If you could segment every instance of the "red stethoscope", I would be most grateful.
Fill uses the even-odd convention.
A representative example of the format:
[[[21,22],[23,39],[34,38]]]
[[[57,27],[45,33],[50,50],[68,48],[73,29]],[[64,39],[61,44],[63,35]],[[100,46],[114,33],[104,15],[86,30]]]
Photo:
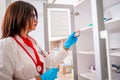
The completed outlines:
[[[24,41],[24,42],[27,46],[31,47],[33,50],[34,51],[34,54],[36,58],[36,61],[33,59],[33,57],[30,55],[30,53],[27,51],[27,49],[25,49],[25,47],[15,37],[13,37],[15,41],[17,42],[24,50],[26,53],[32,60],[36,66],[36,70],[41,74],[43,73],[43,65],[44,65],[43,62],[40,61],[40,57],[38,55],[37,51],[36,50],[33,45],[32,42],[28,38],[24,38],[24,37],[20,36],[22,40]],[[37,61],[37,62],[36,62]]]

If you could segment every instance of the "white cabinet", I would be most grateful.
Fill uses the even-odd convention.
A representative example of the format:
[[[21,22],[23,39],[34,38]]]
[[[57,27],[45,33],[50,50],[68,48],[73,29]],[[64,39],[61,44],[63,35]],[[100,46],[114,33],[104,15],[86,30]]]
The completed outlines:
[[[79,38],[79,41],[77,45],[78,50],[77,48],[78,52],[77,56],[78,64],[78,70],[79,80],[96,80],[95,72],[96,74],[95,69],[95,57],[94,53],[95,55],[93,44],[93,27],[89,27],[89,26],[85,28],[81,28],[81,34]]]
[[[120,34],[120,19],[114,19],[112,20],[111,20],[105,23],[105,31],[102,31],[102,36],[105,36],[102,38],[105,38],[106,42],[107,55],[106,53],[107,56],[107,60],[108,70],[108,80],[119,80],[120,78],[120,36],[119,38]]]
[[[91,13],[91,6],[90,4],[92,0],[83,0],[85,1],[74,9],[80,13],[80,15],[75,17],[76,30],[77,29],[81,29],[81,34],[79,38],[79,40],[77,44],[77,56],[78,68],[78,72],[79,80],[98,80],[99,77],[97,76],[104,76],[103,74],[105,71],[105,74],[108,74],[108,79],[107,79],[106,75],[104,79],[103,78],[99,79],[99,80],[119,80],[120,78],[120,73],[114,73],[117,72],[119,72],[120,68],[119,69],[118,71],[117,70],[113,70],[115,69],[115,65],[117,65],[117,68],[119,67],[118,65],[120,65],[120,36],[120,20],[119,18],[120,16],[116,14],[119,13],[120,4],[120,0],[114,1],[116,0],[103,0],[104,7],[103,12],[104,12],[104,16],[102,19],[101,17],[103,16],[97,14],[99,25],[98,27],[104,28],[105,25],[105,28],[106,32],[103,32],[101,36],[105,38],[105,43],[104,47],[106,51],[106,53],[103,53],[103,51],[100,51],[100,53],[97,53],[95,50],[95,48],[98,49],[104,48],[102,46],[94,47],[95,38],[96,38],[93,34],[93,32],[95,36],[95,32],[93,30],[94,26],[97,26],[93,24],[93,26],[89,26],[87,25],[92,24],[92,17],[96,16],[96,14],[93,16]],[[104,22],[104,25],[102,25],[100,24],[103,22],[100,22],[99,18],[101,18],[101,20],[102,21],[104,17],[106,18],[110,18],[110,17],[114,18],[108,21]],[[101,68],[100,72],[96,71],[96,66],[98,66],[99,63],[101,67],[103,68]],[[107,73],[106,68],[107,67],[104,67],[102,66],[107,65],[108,71]],[[101,58],[101,61],[98,61],[100,59],[97,60],[97,57],[99,57]],[[104,55],[106,55],[104,60],[102,60]],[[100,34],[100,30],[98,30],[99,35]],[[102,40],[99,39],[101,43]],[[98,55],[96,57],[96,54],[100,54]],[[110,15],[107,13],[110,12]],[[101,70],[103,70],[103,73],[102,72]],[[103,55],[102,56],[102,57],[99,56]],[[97,25],[97,20],[96,23]],[[106,64],[104,63],[107,62]],[[100,63],[98,62],[102,62]],[[97,29],[96,30],[97,32]]]
[[[116,19],[119,17],[120,17],[119,13],[120,13],[119,9],[120,7],[120,0],[79,0],[80,1],[82,1],[82,3],[78,5],[74,8],[74,11],[79,13],[81,15],[76,15],[75,18],[75,26],[76,30],[79,29],[81,30],[81,34],[79,38],[79,40],[76,45],[76,54],[73,55],[77,55],[77,62],[73,64],[77,65],[77,69],[76,69],[74,69],[78,71],[74,71],[79,73],[75,74],[75,78],[78,74],[78,80],[120,80],[120,74],[111,72],[113,71],[111,65],[113,64],[120,65],[120,58],[119,60],[120,54],[120,37],[119,39],[120,33],[120,19]],[[104,23],[103,19],[105,18],[113,18],[113,19]],[[104,26],[105,24],[105,29],[106,31],[102,33],[100,30],[104,30]],[[101,33],[101,37],[104,37],[103,41],[100,37],[100,32]],[[89,26],[89,24],[93,24],[93,26]],[[55,0],[57,4],[57,2],[59,0]],[[102,5],[102,1],[103,1],[103,7]],[[103,17],[103,13],[104,11],[104,15]],[[108,75],[108,79],[107,79],[107,75]],[[76,59],[75,56],[74,59]],[[75,68],[76,68],[76,66],[74,66]]]
[[[115,19],[105,22],[105,30],[103,31],[101,31],[101,37],[105,39],[106,41],[106,48],[107,54],[106,52],[107,58],[108,74],[108,80],[119,80],[120,78],[120,36],[119,38],[120,34],[120,19],[118,18],[119,19]],[[79,79],[82,80],[96,80],[96,71],[94,70],[95,66],[95,55],[93,43],[93,27],[87,26],[89,27],[81,28],[81,37],[80,35],[79,41],[77,45],[77,49],[78,53],[77,55],[78,57],[77,56],[78,62],[78,71]]]
[[[79,39],[76,45],[77,51],[77,57],[78,73],[78,80],[96,80],[95,72],[94,68],[95,70],[95,54],[94,49],[93,34],[93,26],[89,26],[89,24],[92,24],[91,6],[91,0],[84,0],[81,4],[76,7],[75,6],[75,11],[80,13],[80,15],[76,16],[75,17],[75,22],[76,30],[79,29],[80,29],[81,32],[80,35]]]

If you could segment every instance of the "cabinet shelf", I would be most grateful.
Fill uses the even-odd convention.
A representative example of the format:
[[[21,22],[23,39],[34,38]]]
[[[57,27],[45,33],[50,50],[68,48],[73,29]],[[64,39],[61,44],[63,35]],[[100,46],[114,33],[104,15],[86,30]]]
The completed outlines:
[[[120,60],[116,57],[120,57],[120,52],[119,47],[118,43],[119,45],[119,38],[118,37],[120,33],[120,19],[115,19],[111,20],[105,23],[105,27],[106,31],[104,32],[103,30],[103,35],[105,36],[106,42],[106,49],[109,51],[106,53],[110,55],[107,55],[107,59],[108,65],[107,63],[108,69],[108,76],[109,80],[119,80],[120,78],[120,76],[119,78],[120,74],[115,73],[117,74],[115,75],[113,74],[111,68],[111,63],[114,63],[119,64],[119,61],[117,60]]]
[[[91,26],[89,27],[89,26],[88,27],[80,28],[80,34],[81,34],[81,36],[83,36],[83,37],[85,36],[87,37],[87,36],[89,36],[89,35],[92,36],[93,33],[93,27]],[[85,35],[83,36],[83,35]]]
[[[88,55],[86,54],[94,55],[94,51],[79,51],[78,54],[83,54]]]
[[[67,39],[67,37],[52,37],[51,39],[50,37],[50,41],[57,41],[65,39]]]
[[[87,73],[82,73],[79,75],[87,79],[92,80],[96,80],[96,73],[90,72],[85,72]]]
[[[119,19],[115,19],[105,22],[105,29],[110,32],[120,32],[120,17]]]
[[[94,28],[92,27],[84,27],[86,28],[81,28],[80,30],[81,32],[86,31],[92,30]]]

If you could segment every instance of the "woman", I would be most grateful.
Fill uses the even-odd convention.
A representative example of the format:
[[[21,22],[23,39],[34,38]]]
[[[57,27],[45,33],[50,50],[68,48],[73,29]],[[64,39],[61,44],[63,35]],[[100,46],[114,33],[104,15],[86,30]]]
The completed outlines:
[[[77,37],[74,37],[75,32],[72,33],[69,37],[64,44],[64,46],[59,52],[59,53],[51,57],[50,56],[48,53],[42,50],[41,49],[33,38],[28,35],[29,32],[36,29],[38,16],[37,12],[34,6],[29,3],[22,1],[17,1],[13,3],[7,8],[2,25],[2,36],[0,42],[0,80],[53,80],[57,77],[57,73],[58,69],[56,68],[51,67],[55,67],[68,55],[67,50],[74,44],[75,44],[78,39]],[[46,71],[46,66],[47,68],[51,68],[53,69]]]

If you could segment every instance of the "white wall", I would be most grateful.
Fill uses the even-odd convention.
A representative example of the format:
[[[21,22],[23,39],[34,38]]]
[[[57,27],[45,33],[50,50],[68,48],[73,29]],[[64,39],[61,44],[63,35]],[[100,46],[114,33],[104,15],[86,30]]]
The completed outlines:
[[[118,33],[114,33],[110,35],[110,44],[111,42],[110,47],[112,49],[120,49],[120,39],[119,35],[120,37],[120,32]]]
[[[6,2],[5,0],[0,0],[0,38],[1,36],[1,28],[3,17],[5,11],[6,5],[5,1]]]
[[[118,4],[113,6],[109,8],[104,11],[104,15],[105,17],[109,17],[109,16],[113,18],[114,19],[115,19],[119,18],[120,20],[120,3],[118,3]],[[120,33],[113,33],[115,34],[111,34],[110,37],[110,44],[111,42],[110,48],[117,48],[115,49],[120,48],[120,43],[119,45],[120,41],[120,37],[117,36],[120,36]]]
[[[90,3],[91,0],[85,0],[81,3],[83,4],[81,4],[76,7],[75,8],[75,12],[79,12],[81,14],[77,16],[75,16],[75,25],[76,29],[80,29],[81,28],[86,27],[90,24],[92,23],[92,19],[91,10],[91,3],[90,5],[91,1]]]
[[[27,0],[36,7],[36,10],[37,8],[39,18],[38,19],[38,25],[35,31],[31,32],[30,34],[38,43],[41,47],[41,48],[45,49],[44,42],[45,44],[44,35],[45,37],[44,32],[44,27],[43,14],[43,3],[47,2],[47,0]],[[28,1],[26,0],[24,0],[26,1]]]
[[[113,18],[120,18],[120,3],[118,4],[113,6],[109,8],[104,11],[104,15],[105,17],[110,16]]]
[[[0,38],[1,36],[1,28],[2,24],[5,11],[7,7],[10,3],[10,0],[0,0]]]

